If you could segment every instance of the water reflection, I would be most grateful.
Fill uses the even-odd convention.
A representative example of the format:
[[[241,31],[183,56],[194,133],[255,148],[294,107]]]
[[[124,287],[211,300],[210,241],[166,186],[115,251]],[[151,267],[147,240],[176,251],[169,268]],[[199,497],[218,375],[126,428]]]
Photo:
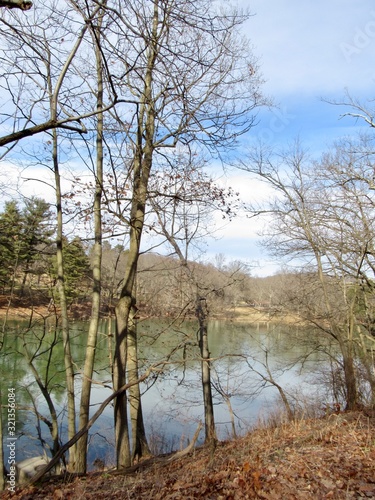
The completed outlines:
[[[302,370],[302,362],[307,354],[313,350],[313,338],[294,329],[280,326],[235,324],[230,322],[212,321],[209,328],[209,335],[215,403],[215,417],[219,438],[228,438],[233,432],[230,409],[234,412],[234,423],[238,433],[245,431],[273,405],[278,392],[266,379],[268,369],[285,390],[299,390],[306,377],[321,360],[316,353]],[[181,348],[174,353],[166,370],[155,379],[142,383],[143,405],[146,429],[151,445],[156,452],[164,452],[184,446],[194,433],[199,420],[203,420],[199,351],[197,344],[197,325],[193,322],[170,325],[167,321],[150,320],[139,323],[139,350],[142,370],[151,364],[166,358],[174,347],[180,344]],[[41,396],[24,354],[26,348],[29,353],[39,353],[33,360],[41,377],[46,381],[58,412],[62,439],[66,440],[66,402],[63,348],[53,324],[38,325],[28,331],[22,323],[9,324],[0,361],[3,399],[8,387],[16,387],[18,408],[17,434],[17,461],[40,453],[41,439],[49,443],[50,438],[47,427],[35,419],[35,410],[48,417],[45,402]],[[110,344],[108,338],[109,324],[101,321],[94,379],[99,383],[93,386],[91,414],[95,412],[98,406],[111,392]],[[89,448],[89,464],[99,457],[109,464],[114,463],[113,448],[113,407],[109,406],[90,431]],[[76,385],[78,398],[80,387],[79,374],[84,362],[87,324],[76,323],[72,325],[73,355],[76,362]],[[48,352],[48,347],[53,347],[52,356]]]

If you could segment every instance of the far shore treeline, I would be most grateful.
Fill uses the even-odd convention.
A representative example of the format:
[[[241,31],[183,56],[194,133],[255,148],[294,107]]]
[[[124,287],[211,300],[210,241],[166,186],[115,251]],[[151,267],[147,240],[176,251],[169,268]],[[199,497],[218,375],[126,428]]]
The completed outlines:
[[[53,213],[48,203],[39,198],[34,197],[23,203],[15,201],[6,202],[4,208],[0,213],[0,293],[3,297],[1,304],[4,313],[7,308],[15,310],[19,307],[44,307],[51,313],[59,304],[59,297],[56,293],[56,254],[55,231]],[[227,261],[224,255],[217,255],[213,262],[191,262],[195,272],[206,280],[212,290],[210,298],[210,314],[214,317],[233,318],[237,307],[266,311],[273,315],[283,310],[283,291],[287,280],[291,284],[294,276],[282,273],[264,278],[254,278],[249,264],[241,261]],[[184,278],[178,259],[152,252],[141,255],[138,267],[137,292],[139,315],[151,317],[170,317],[184,315],[188,318],[195,316],[193,295],[188,282]],[[91,262],[93,243],[71,234],[64,241],[63,253],[65,260],[65,283],[70,314],[78,319],[89,319],[90,315],[93,273]],[[112,315],[120,293],[128,251],[121,245],[109,242],[103,243],[101,305],[101,317],[106,318]]]

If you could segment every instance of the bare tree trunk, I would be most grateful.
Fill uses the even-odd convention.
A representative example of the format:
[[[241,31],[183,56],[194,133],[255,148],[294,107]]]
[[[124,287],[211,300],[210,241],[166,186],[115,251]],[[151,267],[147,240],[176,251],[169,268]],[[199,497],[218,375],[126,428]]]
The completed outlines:
[[[348,312],[349,316],[346,326],[348,330],[348,333],[343,332],[341,327],[338,325],[333,312],[329,293],[327,290],[327,278],[324,273],[323,268],[322,259],[319,251],[314,248],[315,256],[318,268],[318,275],[323,291],[324,302],[330,321],[331,334],[337,341],[340,347],[341,354],[343,358],[344,375],[346,394],[346,409],[348,410],[355,409],[358,404],[358,396],[357,379],[354,364],[353,320],[352,306],[350,307]],[[311,242],[313,239],[311,236]]]
[[[92,305],[90,322],[87,341],[85,362],[82,385],[80,408],[79,429],[85,427],[89,419],[90,401],[93,373],[97,340],[100,311],[101,279],[102,243],[102,228],[101,205],[103,177],[103,72],[101,56],[99,48],[100,38],[100,27],[102,23],[102,15],[98,22],[98,27],[95,34],[92,34],[95,46],[97,77],[98,86],[97,93],[97,128],[96,151],[96,170],[94,204],[94,223],[95,241],[93,255],[93,278]],[[82,437],[77,444],[76,472],[80,472],[85,473],[87,465],[87,449],[88,435],[86,432]]]
[[[57,148],[57,133],[55,129],[52,131],[53,139],[53,160],[55,179],[56,202],[57,212],[56,260],[57,264],[57,286],[60,302],[62,326],[62,334],[64,354],[64,360],[66,375],[68,410],[68,436],[70,440],[76,434],[75,411],[75,402],[74,379],[73,361],[71,353],[69,325],[67,302],[66,298],[64,282],[63,247],[63,231],[62,200],[59,167]],[[69,450],[69,467],[71,471],[75,469],[76,456],[75,453],[76,445]]]
[[[59,430],[57,413],[50,393],[47,386],[47,381],[43,382],[33,361],[33,356],[29,353],[26,336],[23,336],[23,344],[24,350],[28,365],[43,396],[47,405],[51,419],[51,421],[48,425],[52,440],[53,445],[51,450],[53,457],[59,450],[60,445],[59,434]],[[49,363],[51,362],[51,358],[49,358]],[[52,347],[49,349],[53,349],[53,345]]]
[[[356,375],[354,367],[353,358],[352,357],[348,358],[344,358],[344,368],[346,391],[346,410],[353,410],[358,408],[358,397],[357,382]]]
[[[346,401],[346,410],[353,410],[358,408],[358,396],[357,377],[354,363],[353,346],[352,342],[349,341],[348,345],[345,345],[346,342],[340,341],[340,348],[343,360],[344,376],[345,383]]]
[[[374,353],[373,349],[369,349],[366,340],[365,336],[359,331],[358,335],[359,335],[361,347],[362,355],[364,359],[364,367],[366,371],[368,381],[370,385],[371,389],[371,406],[374,407],[375,405],[375,378],[374,365],[375,367]],[[373,339],[370,340],[373,342]]]
[[[115,342],[115,349],[113,367],[113,386],[115,391],[126,384],[127,338],[127,332],[128,320],[131,304],[131,297],[121,297],[115,309],[116,317]],[[127,399],[127,393],[124,391],[116,397],[114,408],[115,432],[116,454],[116,464],[117,468],[127,467],[131,465],[131,457],[128,426]]]
[[[285,408],[286,412],[287,412],[288,420],[292,421],[293,420],[295,416],[291,406],[290,405],[287,395],[281,385],[277,383],[274,379],[270,368],[268,362],[268,352],[266,352],[266,360],[265,365],[268,376],[269,377],[264,379],[274,386],[278,391]]]
[[[199,285],[189,265],[187,258],[183,253],[174,235],[168,229],[164,223],[160,213],[156,210],[157,216],[164,235],[175,251],[186,274],[191,284],[196,291],[195,302],[195,313],[198,320],[199,330],[199,345],[201,357],[201,374],[205,421],[205,442],[211,446],[212,453],[215,448],[217,439],[215,426],[211,378],[210,359],[210,355],[208,343],[208,315],[209,313],[207,305],[206,298],[201,296],[199,292]]]
[[[85,362],[82,382],[79,423],[79,429],[84,428],[89,420],[90,404],[90,400],[98,332],[100,313],[101,281],[102,245],[102,205],[101,207],[103,184],[103,115],[102,111],[103,107],[103,70],[100,49],[99,51],[100,33],[103,18],[102,14],[98,21],[98,26],[92,36],[94,42],[96,59],[97,81],[98,86],[97,93],[97,111],[96,166],[95,186],[94,203],[93,207],[94,215],[94,226],[95,240],[93,252],[93,287],[91,296],[92,300],[91,316],[87,340]],[[86,432],[77,443],[75,472],[86,473],[87,463],[87,453],[88,435]]]
[[[116,259],[114,267],[112,271],[112,275],[110,288],[110,292],[107,306],[108,310],[107,323],[107,339],[108,351],[109,369],[113,375],[114,352],[113,347],[113,337],[114,337],[112,321],[113,319],[113,315],[114,299],[116,284],[116,275],[122,251],[123,250],[119,250]]]
[[[128,349],[129,343],[132,349],[131,355],[133,359],[136,354],[134,350],[134,336],[136,333],[135,325],[131,324],[136,321],[132,313],[135,309],[135,280],[140,248],[140,241],[143,225],[145,209],[146,199],[145,191],[142,195],[144,185],[138,190],[134,189],[134,197],[138,191],[143,197],[142,204],[134,202],[133,209],[135,216],[131,218],[133,222],[130,232],[130,245],[125,273],[125,279],[120,298],[115,310],[116,318],[115,341],[115,348],[113,370],[113,383],[115,391],[127,383],[127,363],[129,358]],[[132,460],[129,439],[127,401],[127,393],[123,392],[116,398],[115,407],[115,431],[117,463],[118,468],[130,466]],[[131,369],[132,368],[134,374],[134,360]],[[141,410],[139,406],[138,415]]]
[[[210,355],[208,343],[208,310],[205,298],[197,296],[196,303],[196,314],[199,324],[199,343],[201,355],[202,384],[204,405],[205,423],[205,442],[214,448],[217,440],[214,417],[214,411],[211,385],[210,362]]]
[[[140,386],[139,384],[133,384],[129,390],[129,400],[132,440],[132,462],[143,457],[151,454],[147,441],[144,424],[143,417],[141,397]],[[132,308],[131,314],[129,320],[127,342],[127,353],[128,357],[127,362],[128,366],[127,370],[128,374],[128,382],[131,384],[139,379],[138,369],[137,334],[136,309]]]
[[[153,37],[148,48],[147,61],[147,67],[144,80],[143,98],[139,107],[138,122],[138,130],[133,170],[133,189],[130,216],[129,250],[124,277],[124,281],[120,299],[116,307],[116,341],[114,367],[114,391],[126,383],[126,367],[128,342],[132,342],[131,336],[133,332],[129,331],[129,321],[131,312],[136,305],[135,292],[135,283],[140,250],[140,246],[145,217],[148,192],[148,185],[152,164],[154,145],[155,121],[155,111],[152,98],[152,92],[153,74],[157,51],[158,9],[158,1],[155,1],[153,23],[152,27]],[[115,430],[117,461],[117,467],[127,466],[131,460],[126,405],[126,393],[122,393],[116,400],[115,409]],[[141,418],[141,406],[139,406],[137,418]],[[125,443],[120,443],[123,438]],[[136,429],[141,428],[137,424]]]
[[[235,415],[233,411],[233,408],[230,399],[231,398],[227,395],[225,395],[223,396],[229,412],[232,430],[232,435],[235,440],[237,437],[236,427],[235,422]]]

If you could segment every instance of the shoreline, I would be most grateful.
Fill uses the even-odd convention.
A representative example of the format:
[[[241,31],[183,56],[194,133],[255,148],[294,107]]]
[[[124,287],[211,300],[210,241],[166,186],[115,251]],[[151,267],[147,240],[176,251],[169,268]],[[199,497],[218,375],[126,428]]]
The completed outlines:
[[[259,323],[293,325],[304,325],[303,320],[295,314],[273,308],[255,307],[242,303],[235,306],[224,308],[218,312],[209,314],[208,321],[229,321],[239,323]],[[0,295],[0,321],[11,320],[26,320],[35,319],[45,320],[52,317],[61,317],[61,312],[59,307],[51,303],[47,303],[36,296],[35,299],[37,303],[35,305],[31,304],[27,297],[14,297],[9,305],[9,298],[5,295]],[[91,302],[86,302],[71,305],[68,312],[69,319],[73,321],[89,321],[91,314]],[[169,319],[173,316],[149,316],[146,309],[140,308],[137,315],[141,320],[154,318],[161,319]],[[108,311],[101,313],[101,319],[108,319],[109,316]],[[185,318],[190,320],[194,320],[195,316],[193,315]],[[115,317],[113,309],[112,317]]]
[[[209,317],[209,321],[231,321],[241,323],[250,323],[289,324],[287,325],[297,324],[301,325],[302,320],[295,315],[287,313],[283,313],[254,308],[249,306],[239,306],[228,310],[223,314],[214,314]],[[60,316],[58,309],[52,310],[45,306],[26,307],[17,306],[5,307],[0,305],[0,320],[30,320],[30,318],[44,320],[51,317]],[[68,314],[71,320],[77,320],[88,321],[90,318],[86,307],[80,316],[79,311],[79,307]],[[151,318],[148,316],[143,316],[141,311],[140,319]],[[108,319],[108,316],[102,315],[100,319]],[[158,319],[163,319],[163,317],[157,316]]]

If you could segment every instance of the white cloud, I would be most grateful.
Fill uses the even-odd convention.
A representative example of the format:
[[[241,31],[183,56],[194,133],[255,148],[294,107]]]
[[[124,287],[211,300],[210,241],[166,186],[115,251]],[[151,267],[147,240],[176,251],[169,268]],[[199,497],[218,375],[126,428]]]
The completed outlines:
[[[1,174],[0,175],[0,186],[2,186],[2,197],[0,201],[0,206],[4,201],[26,197],[28,198],[33,196],[44,199],[47,202],[53,204],[56,202],[54,173],[49,168],[41,166],[34,166],[28,167],[18,166],[5,160],[0,163]],[[61,172],[61,187],[63,195],[72,191],[72,180],[73,175],[68,172]],[[81,171],[76,170],[74,174],[83,178],[92,179],[92,175],[81,169]]]
[[[256,53],[261,59],[260,64],[265,77],[268,81],[266,87],[267,91],[275,95],[291,94],[297,92],[301,95],[335,93],[347,87],[357,91],[372,87],[375,72],[371,65],[375,44],[375,4],[370,0],[355,2],[348,0],[304,0],[254,0],[250,2],[243,0],[239,5],[248,6],[255,15],[246,23],[246,32],[254,44]],[[349,47],[353,48],[348,56]]]
[[[259,236],[267,222],[265,216],[253,218],[250,218],[246,209],[242,209],[232,220],[223,220],[220,213],[216,213],[213,222],[217,229],[213,239],[209,239],[208,244],[207,258],[214,262],[215,255],[224,254],[227,261],[236,260],[241,260],[250,264],[253,268],[252,274],[260,276],[266,276],[275,273],[280,267],[280,262],[273,261],[264,251],[259,244]],[[226,176],[221,177],[218,182],[222,186],[227,188],[231,187],[234,191],[239,193],[241,200],[246,204],[259,204],[267,200],[274,195],[270,187],[266,184],[248,173],[237,170],[232,172]]]
[[[23,197],[31,197],[33,196],[41,198],[50,203],[54,201],[55,198],[53,173],[48,169],[41,167],[24,168],[11,163],[10,162],[2,161],[0,165],[3,176],[0,181],[5,188],[3,191],[2,202],[11,199],[15,199]],[[3,179],[6,179],[5,184]]]

